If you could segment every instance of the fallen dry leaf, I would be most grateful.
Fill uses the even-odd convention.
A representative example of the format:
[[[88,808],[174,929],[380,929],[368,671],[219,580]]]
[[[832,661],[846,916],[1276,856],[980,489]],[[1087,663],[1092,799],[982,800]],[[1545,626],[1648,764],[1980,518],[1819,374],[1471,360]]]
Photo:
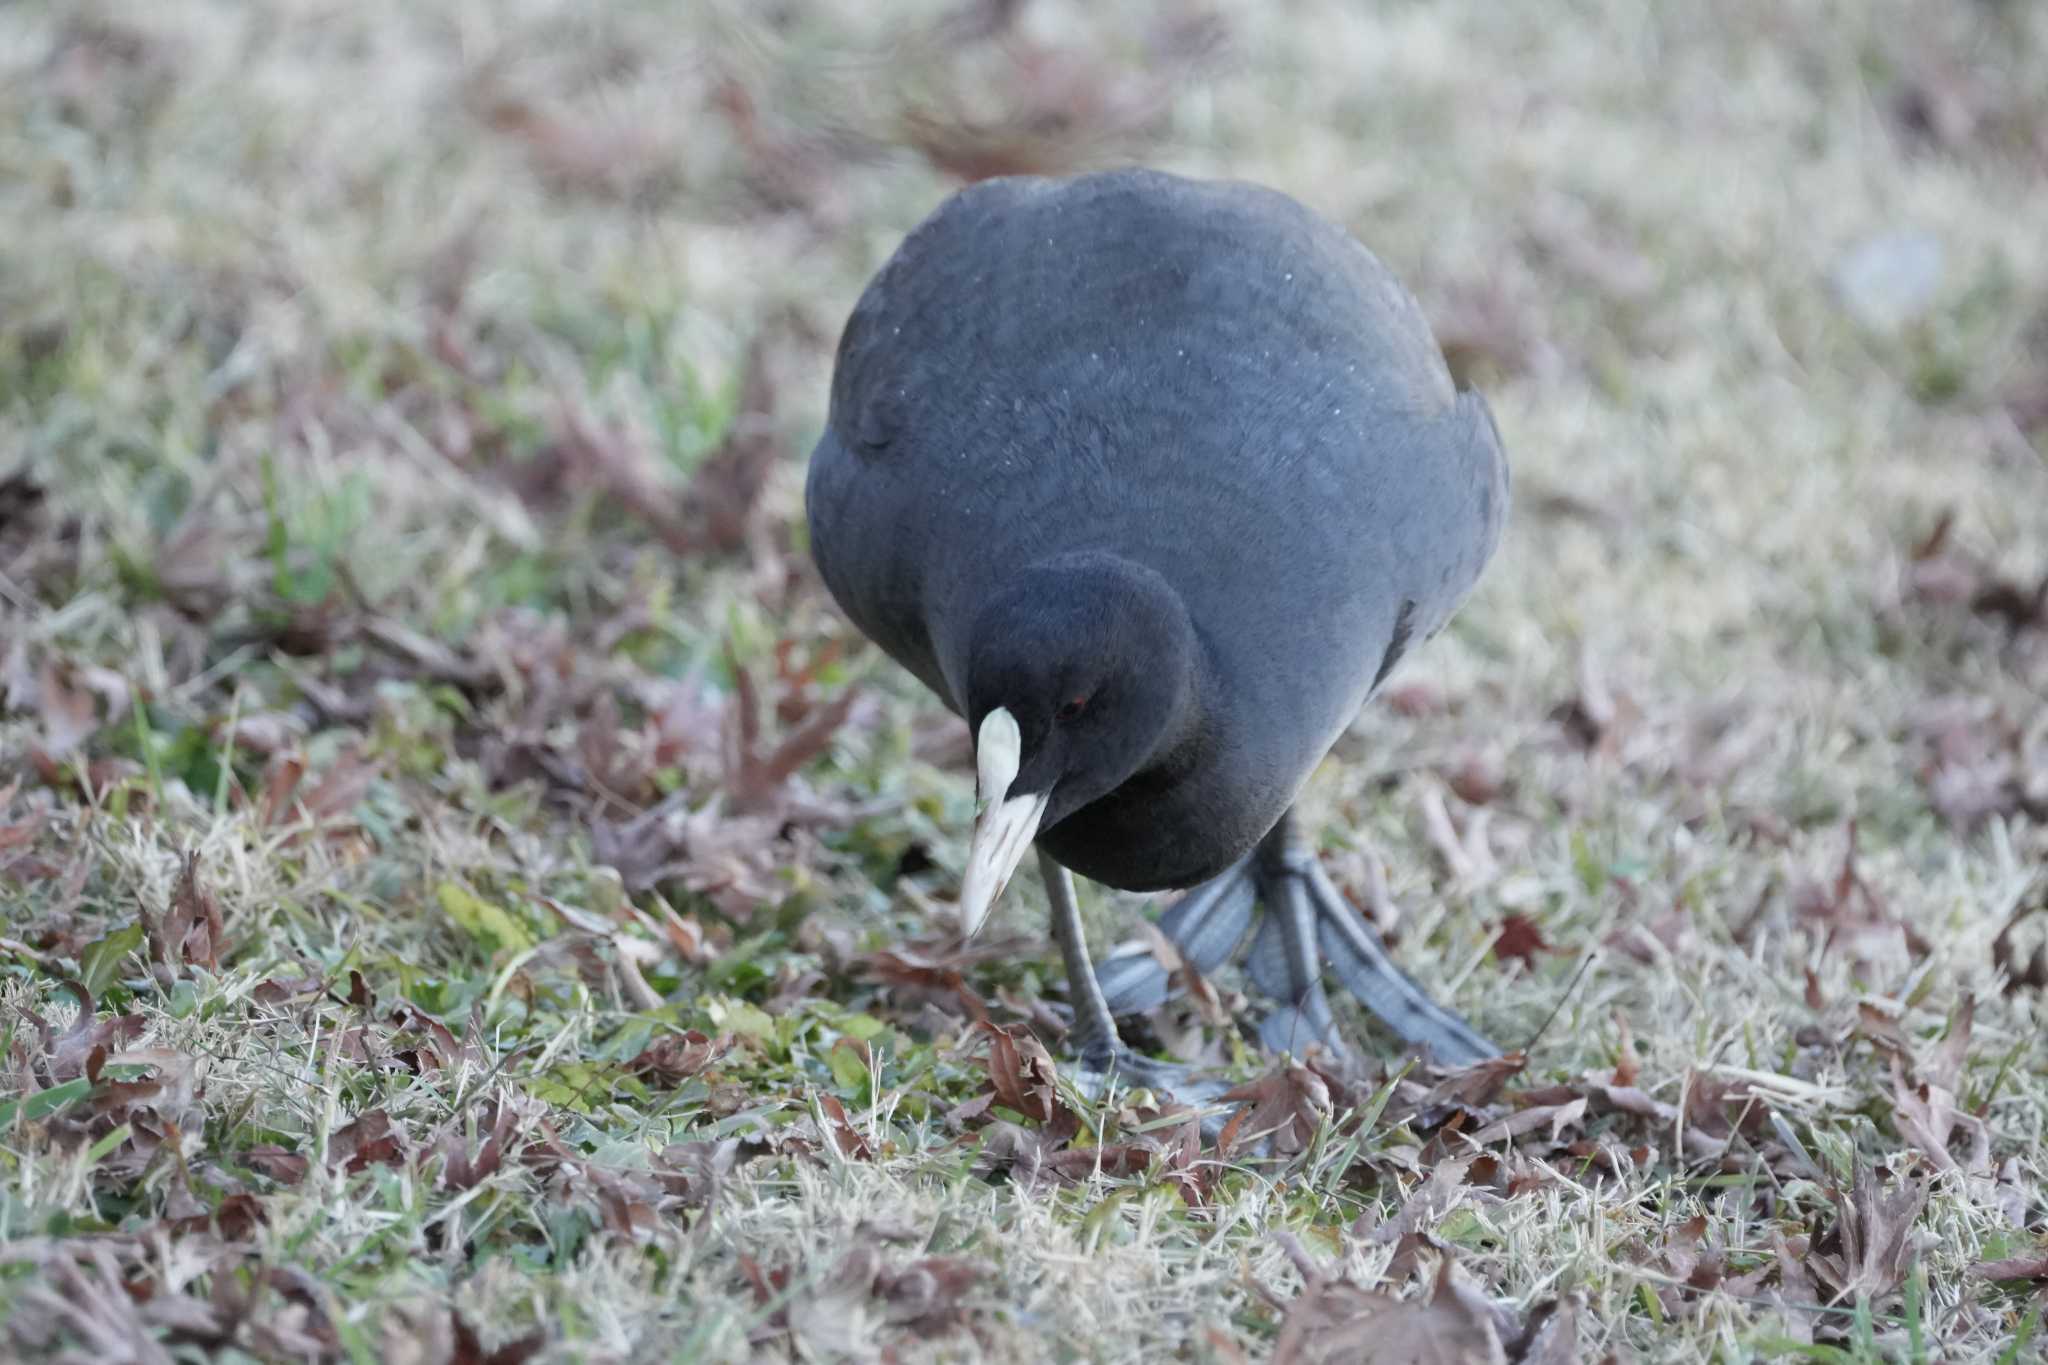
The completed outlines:
[[[454,1122],[437,1143],[443,1159],[439,1182],[446,1188],[458,1192],[473,1188],[492,1175],[501,1167],[511,1141],[515,1112],[511,1105],[501,1100],[495,1103],[494,1110],[486,1124],[486,1137],[474,1157],[470,1154],[467,1142]]]
[[[815,1098],[821,1114],[821,1125],[841,1156],[849,1160],[871,1160],[875,1154],[873,1146],[863,1134],[854,1127],[843,1104],[836,1096],[821,1093]]]
[[[1497,1196],[1481,1191],[1468,1182],[1468,1177],[1478,1161],[1492,1159],[1458,1155],[1437,1161],[1426,1178],[1405,1198],[1396,1216],[1368,1228],[1364,1217],[1352,1229],[1354,1233],[1369,1236],[1374,1243],[1395,1246],[1386,1273],[1390,1279],[1405,1279],[1415,1271],[1421,1250],[1441,1247],[1428,1233],[1462,1203],[1498,1203]]]
[[[1282,1237],[1308,1283],[1303,1295],[1290,1306],[1274,1350],[1274,1365],[1315,1365],[1320,1362],[1375,1360],[1408,1362],[1414,1365],[1510,1365],[1501,1334],[1502,1317],[1467,1273],[1448,1255],[1441,1260],[1427,1300],[1402,1300],[1385,1293],[1366,1290],[1318,1271],[1289,1234]],[[1551,1353],[1547,1360],[1571,1360],[1572,1356]]]
[[[912,942],[893,950],[881,950],[864,955],[856,965],[861,974],[912,994],[914,998],[929,998],[958,1005],[963,1016],[981,1024],[988,1020],[987,1004],[967,984],[963,968],[981,959],[980,948],[991,940],[952,940],[933,942]]]
[[[41,1077],[51,1085],[64,1083],[85,1074],[94,1054],[118,1051],[141,1035],[146,1025],[140,1013],[99,1019],[94,997],[81,982],[62,980],[58,985],[77,999],[79,1007],[72,1024],[59,1035],[37,1012],[24,1009],[22,1013],[36,1029],[44,1050],[36,1065]]]
[[[2014,719],[1986,698],[1952,695],[1935,698],[1915,709],[1911,732],[1924,751],[1916,770],[1930,804],[1954,829],[1970,832],[1989,820],[2024,815],[2039,821],[2048,820],[2048,725]]]
[[[1972,613],[1998,619],[2010,633],[2048,629],[2048,575],[2033,583],[2001,575],[1980,556],[1954,543],[1955,510],[1944,509],[1933,528],[1912,550],[1906,570],[1905,596],[1913,600],[1940,605],[1965,604]]]
[[[941,1332],[958,1323],[964,1315],[969,1292],[991,1273],[992,1268],[983,1262],[952,1256],[925,1257],[898,1268],[883,1267],[875,1279],[874,1294],[883,1302],[888,1320],[922,1335]]]
[[[721,1035],[715,1039],[697,1030],[689,1030],[680,1035],[665,1036],[653,1042],[626,1064],[628,1070],[666,1086],[673,1086],[706,1070],[729,1050],[733,1041],[731,1035]]]
[[[216,899],[200,880],[196,852],[187,851],[182,858],[180,872],[164,915],[158,921],[143,908],[141,915],[154,969],[159,979],[167,983],[179,976],[188,964],[216,972],[224,945],[224,922]]]
[[[1476,1112],[1493,1103],[1508,1081],[1528,1068],[1528,1058],[1518,1050],[1463,1066],[1436,1071],[1437,1079],[1416,1099],[1414,1107],[1419,1114],[1431,1116],[1424,1120],[1433,1124],[1442,1122],[1441,1113],[1454,1108]]]
[[[452,1333],[452,1349],[448,1357],[449,1365],[524,1365],[547,1344],[547,1331],[545,1327],[539,1327],[490,1349],[484,1348],[478,1335],[461,1313],[451,1308],[449,1314]]]
[[[1972,1266],[1971,1273],[1980,1278],[1997,1281],[2028,1280],[2048,1288],[2048,1251],[2039,1254],[2015,1257],[1991,1261],[1981,1261]]]
[[[1040,1124],[1069,1116],[1056,1091],[1054,1063],[1042,1044],[1026,1032],[1007,1030],[985,1021],[977,1025],[990,1042],[986,1062],[996,1102]]]
[[[1552,1144],[1560,1142],[1562,1131],[1582,1121],[1587,1107],[1587,1098],[1583,1095],[1561,1103],[1530,1106],[1507,1118],[1488,1125],[1472,1135],[1472,1142],[1485,1145],[1548,1127],[1548,1139]]]
[[[1927,1201],[1926,1185],[1910,1177],[1887,1187],[1881,1186],[1873,1169],[1866,1166],[1856,1171],[1850,1191],[1830,1191],[1837,1213],[1836,1221],[1812,1243],[1804,1265],[1837,1303],[1863,1298],[1878,1299],[1893,1292],[1904,1281],[1916,1250],[1914,1225]]]
[[[333,1133],[328,1139],[328,1160],[330,1165],[340,1165],[347,1174],[354,1174],[374,1164],[397,1165],[404,1161],[404,1153],[399,1136],[395,1131],[388,1111],[379,1108],[371,1110]]]
[[[1218,1151],[1226,1156],[1269,1139],[1276,1155],[1293,1155],[1307,1148],[1317,1129],[1333,1113],[1329,1087],[1323,1077],[1306,1065],[1286,1058],[1263,1076],[1236,1087],[1221,1097],[1224,1102],[1237,1102],[1240,1107],[1223,1128],[1217,1140]]]
[[[1534,970],[1536,954],[1556,951],[1544,940],[1540,930],[1533,921],[1518,913],[1510,913],[1502,919],[1492,949],[1494,956],[1502,962],[1519,961],[1526,970]]]
[[[1912,925],[1893,913],[1888,902],[1864,876],[1858,862],[1858,822],[1847,821],[1843,857],[1832,879],[1809,881],[1793,897],[1799,915],[1820,925],[1824,929],[1823,950],[1846,949],[1860,969],[1878,953],[1902,947],[1915,956],[1925,956],[1931,947]]]
[[[1910,1049],[1902,1045],[1893,1056],[1893,1092],[1895,1123],[1900,1133],[1940,1169],[1954,1172],[1962,1169],[1949,1148],[1950,1136],[1959,1123],[1979,1128],[1978,1120],[1957,1111],[1957,1092],[1972,1033],[1975,1009],[1974,999],[1966,994],[1945,1037],[1918,1069],[1918,1077],[1910,1080],[1905,1071]],[[1982,1158],[1982,1169],[1971,1174],[1989,1175],[1988,1147]]]
[[[1619,1040],[1616,1063],[1613,1074],[1613,1084],[1622,1087],[1634,1087],[1640,1075],[1642,1061],[1636,1049],[1632,1029],[1625,1015],[1617,1010],[1614,1015]]]

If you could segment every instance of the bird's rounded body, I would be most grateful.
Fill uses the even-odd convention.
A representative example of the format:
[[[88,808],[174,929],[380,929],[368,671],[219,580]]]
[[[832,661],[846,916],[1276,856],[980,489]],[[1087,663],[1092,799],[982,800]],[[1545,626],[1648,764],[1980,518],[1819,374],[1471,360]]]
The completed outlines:
[[[1231,865],[1264,836],[1403,649],[1438,630],[1472,586],[1498,540],[1507,502],[1506,462],[1482,399],[1457,393],[1416,301],[1362,245],[1288,198],[1254,186],[1124,170],[1061,181],[1015,178],[984,182],[954,195],[909,236],[863,294],[840,342],[828,426],[813,457],[806,491],[813,553],[830,592],[862,631],[964,715],[972,625],[979,606],[1032,565],[1071,555],[1110,554],[1154,572],[1180,596],[1206,662],[1201,741],[1039,831],[1038,845],[1077,873],[1128,890],[1193,885]]]

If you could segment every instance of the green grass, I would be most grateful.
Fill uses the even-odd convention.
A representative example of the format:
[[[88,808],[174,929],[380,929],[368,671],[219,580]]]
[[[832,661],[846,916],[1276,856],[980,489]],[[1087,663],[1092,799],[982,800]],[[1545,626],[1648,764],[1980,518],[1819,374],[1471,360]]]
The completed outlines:
[[[1436,1276],[1445,1259],[1514,1324],[1554,1303],[1585,1360],[2023,1361],[2040,1348],[2041,1280],[1992,1281],[1972,1266],[2045,1254],[2043,987],[2005,990],[1993,940],[2048,889],[2048,622],[2000,611],[2048,573],[2048,240],[2048,31],[2029,5],[1411,6],[1026,6],[1000,41],[939,5],[665,5],[165,4],[17,4],[0,11],[0,1245],[0,1342],[21,1358],[498,1359],[1317,1359],[1396,1295],[1426,1331],[1472,1324]],[[869,272],[966,168],[1131,159],[1280,185],[1353,228],[1415,286],[1456,363],[1489,393],[1516,468],[1516,515],[1480,593],[1340,744],[1310,789],[1329,867],[1363,901],[1381,877],[1400,957],[1501,1040],[1536,1040],[1519,1075],[1447,1098],[1356,1017],[1369,1057],[1354,1072],[1278,1073],[1217,1018],[1178,1006],[1148,1022],[1153,1038],[1304,1109],[1301,1141],[1225,1149],[1146,1097],[1005,1090],[973,1008],[1048,1045],[1063,987],[1032,885],[1013,889],[977,952],[937,943],[973,811],[964,735],[834,613],[806,563],[800,489],[838,328]],[[1860,242],[1904,230],[1939,241],[1939,278],[1895,331],[1862,326],[1829,281]],[[1083,890],[1098,944],[1133,932],[1143,900]],[[1488,951],[1511,914],[1541,937],[1525,960]],[[2014,974],[2048,927],[2039,914],[2011,931]]]

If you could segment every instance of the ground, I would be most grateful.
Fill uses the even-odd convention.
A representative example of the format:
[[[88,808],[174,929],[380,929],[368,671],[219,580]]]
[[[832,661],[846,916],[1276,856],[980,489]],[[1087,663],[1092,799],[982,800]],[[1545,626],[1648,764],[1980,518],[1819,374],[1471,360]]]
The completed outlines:
[[[645,4],[112,1],[0,8],[0,1336],[10,1357],[92,1360],[1313,1359],[2028,1360],[2040,1350],[2044,1285],[2048,889],[2048,11],[2021,3],[1427,5]],[[1029,876],[973,946],[944,936],[974,798],[962,733],[832,611],[806,561],[800,487],[840,321],[895,239],[963,177],[1136,160],[1279,185],[1358,233],[1417,290],[1460,377],[1489,394],[1516,471],[1507,543],[1459,619],[1406,663],[1312,784],[1324,858],[1418,973],[1524,1058],[1444,1078],[1353,1017],[1361,1060],[1274,1063],[1241,1042],[1232,973],[1134,1030],[1247,1086],[1204,1129],[1157,1096],[1082,1097],[1061,1068],[1061,981]],[[1086,907],[1101,944],[1134,934],[1159,902],[1100,893]]]

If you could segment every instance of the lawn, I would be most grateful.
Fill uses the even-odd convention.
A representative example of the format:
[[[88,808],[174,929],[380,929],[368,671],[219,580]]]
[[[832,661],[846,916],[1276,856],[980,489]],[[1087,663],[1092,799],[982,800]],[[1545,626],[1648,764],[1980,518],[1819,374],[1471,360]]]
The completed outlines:
[[[1111,4],[313,0],[19,3],[0,11],[0,1354],[14,1359],[455,1361],[864,1360],[2025,1361],[2048,1332],[2048,9],[2029,3]],[[808,563],[800,495],[840,323],[898,237],[964,178],[1138,161],[1283,187],[1364,238],[1418,293],[1457,372],[1489,395],[1516,472],[1507,543],[1453,627],[1407,660],[1311,784],[1323,860],[1415,973],[1521,1054],[1460,1074],[1419,1066],[1354,1012],[1355,1060],[1261,1056],[1232,971],[1129,1028],[1240,1087],[1206,1117],[1153,1093],[1081,1094],[1062,1052],[1064,984],[1028,874],[972,944],[947,936],[975,796],[965,730],[839,618]],[[1138,934],[1164,899],[1083,891],[1098,949]]]

